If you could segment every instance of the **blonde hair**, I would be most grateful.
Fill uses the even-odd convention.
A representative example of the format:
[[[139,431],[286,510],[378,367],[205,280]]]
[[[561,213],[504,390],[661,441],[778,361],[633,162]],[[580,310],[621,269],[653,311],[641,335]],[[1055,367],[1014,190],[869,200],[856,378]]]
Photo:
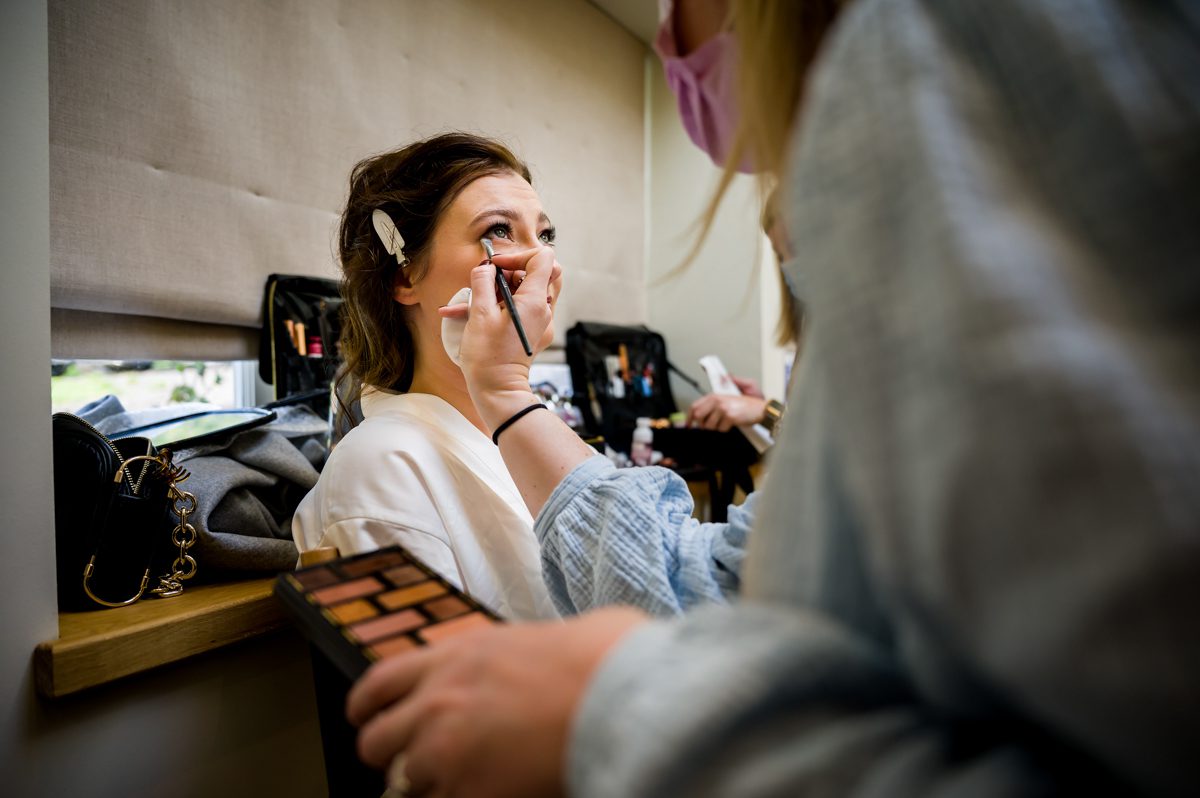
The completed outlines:
[[[794,346],[798,348],[800,343],[801,327],[804,315],[803,305],[792,292],[785,278],[781,266],[786,253],[776,252],[776,273],[780,288],[780,314],[775,331],[777,344],[782,347]],[[781,223],[778,210],[779,189],[776,187],[770,191],[763,205],[761,220],[762,229],[770,237],[772,228]]]
[[[760,194],[765,202],[776,180],[782,175],[787,156],[790,133],[800,108],[807,76],[821,44],[840,10],[850,0],[733,0],[730,20],[738,45],[738,125],[717,186],[699,221],[699,234],[683,265],[690,263],[698,253],[712,227],[720,204],[743,162],[751,163],[758,175]]]

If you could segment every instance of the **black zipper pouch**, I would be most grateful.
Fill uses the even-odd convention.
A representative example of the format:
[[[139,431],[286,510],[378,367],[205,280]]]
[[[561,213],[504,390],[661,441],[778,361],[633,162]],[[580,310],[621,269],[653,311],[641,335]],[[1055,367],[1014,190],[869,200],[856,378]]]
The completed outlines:
[[[112,441],[82,419],[69,413],[57,413],[52,416],[57,576],[60,612],[130,604],[144,595],[156,575],[170,573],[175,551],[171,538],[175,523],[169,498],[170,482],[155,458],[159,454],[147,438],[134,437]]]
[[[337,350],[341,327],[340,315],[342,300],[337,281],[323,278],[273,274],[268,279],[264,290],[263,323],[259,354],[259,374],[264,381],[274,386],[275,406],[296,402],[308,405],[322,417],[329,417],[330,387],[340,362]]]

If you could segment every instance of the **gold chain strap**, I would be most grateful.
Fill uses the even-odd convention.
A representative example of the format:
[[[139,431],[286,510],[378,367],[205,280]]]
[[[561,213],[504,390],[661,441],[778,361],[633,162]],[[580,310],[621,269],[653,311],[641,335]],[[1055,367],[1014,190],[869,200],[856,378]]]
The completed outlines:
[[[179,489],[179,484],[191,476],[189,471],[171,462],[171,451],[162,448],[159,458],[165,477],[169,482],[168,495],[173,503],[173,510],[179,520],[171,534],[172,544],[178,548],[178,554],[172,563],[170,572],[159,577],[159,585],[149,591],[164,598],[180,595],[183,591],[183,581],[193,578],[198,568],[195,558],[187,552],[196,542],[198,537],[195,527],[187,521],[198,505],[195,495]]]

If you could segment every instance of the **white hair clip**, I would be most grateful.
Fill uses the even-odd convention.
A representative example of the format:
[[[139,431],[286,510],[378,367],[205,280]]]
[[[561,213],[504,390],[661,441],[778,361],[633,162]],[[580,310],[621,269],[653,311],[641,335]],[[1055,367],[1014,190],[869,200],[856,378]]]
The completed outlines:
[[[403,249],[405,242],[392,218],[383,210],[378,208],[373,211],[372,220],[374,228],[389,254],[395,255],[400,268],[408,265],[408,260],[404,253]]]

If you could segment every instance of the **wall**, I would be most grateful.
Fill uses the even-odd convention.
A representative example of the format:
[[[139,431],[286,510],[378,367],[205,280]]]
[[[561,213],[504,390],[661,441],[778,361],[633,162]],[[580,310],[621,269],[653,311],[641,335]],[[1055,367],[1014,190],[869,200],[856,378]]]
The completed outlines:
[[[760,205],[754,179],[739,175],[728,191],[706,243],[694,262],[681,274],[669,276],[688,251],[696,236],[696,223],[721,174],[706,155],[692,144],[681,124],[673,95],[666,84],[657,57],[647,58],[648,181],[647,190],[646,292],[647,324],[665,335],[671,360],[707,388],[708,384],[697,362],[702,355],[717,354],[732,374],[760,379],[769,395],[782,396],[782,362],[771,333],[778,315],[778,296],[770,247],[759,226]],[[698,394],[676,377],[671,384],[680,408],[685,408]]]
[[[0,477],[0,562],[4,562],[4,576],[0,581],[0,606],[5,607],[0,647],[0,784],[23,784],[22,774],[31,746],[29,724],[36,711],[32,695],[31,653],[38,642],[57,635],[52,509],[50,493],[51,465],[49,444],[49,232],[48,83],[45,3],[38,0],[8,0],[0,8],[0,140],[5,144],[0,150],[0,239],[6,243],[0,250],[0,335],[5,340],[3,368],[6,449],[20,458],[7,457]],[[13,794],[28,794],[19,787]]]

